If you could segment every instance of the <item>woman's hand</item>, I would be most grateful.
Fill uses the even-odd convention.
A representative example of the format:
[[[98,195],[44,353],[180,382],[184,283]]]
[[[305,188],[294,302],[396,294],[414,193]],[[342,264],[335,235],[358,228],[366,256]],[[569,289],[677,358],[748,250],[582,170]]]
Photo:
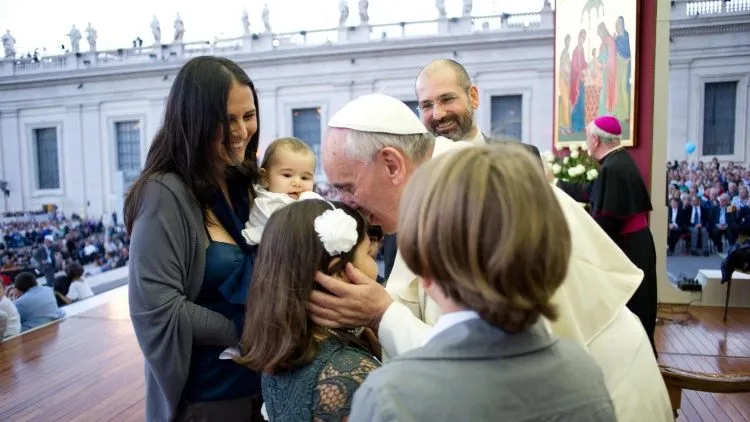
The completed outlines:
[[[312,319],[315,323],[328,328],[353,327],[368,327],[376,331],[383,315],[393,301],[391,297],[382,286],[359,271],[349,262],[346,266],[346,272],[349,282],[326,275],[320,272],[316,274],[316,281],[330,293],[317,290],[312,292],[308,306]]]

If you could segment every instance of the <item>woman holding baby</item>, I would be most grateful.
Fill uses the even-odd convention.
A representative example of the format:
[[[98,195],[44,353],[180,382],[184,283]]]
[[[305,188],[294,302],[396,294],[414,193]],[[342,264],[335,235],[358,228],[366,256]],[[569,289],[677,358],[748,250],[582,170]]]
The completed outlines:
[[[354,210],[331,204],[312,192],[316,163],[314,154],[304,142],[295,138],[282,138],[269,145],[260,169],[256,159],[259,140],[258,98],[253,83],[241,68],[227,59],[212,57],[198,57],[185,64],[178,74],[171,89],[162,126],[151,145],[144,170],[125,198],[125,220],[131,239],[129,303],[132,323],[146,362],[146,419],[150,421],[263,421],[260,371],[270,367],[257,359],[247,360],[246,350],[255,343],[253,332],[269,321],[246,328],[242,356],[233,360],[231,350],[239,344],[245,322],[246,303],[256,265],[257,246],[271,214],[300,199],[316,199],[305,204],[309,219],[336,210],[326,229],[335,231],[341,222],[353,224],[354,232],[346,250],[324,250],[314,231],[311,240],[320,246],[314,250],[329,256],[331,274],[339,273],[346,263],[364,261],[375,278],[377,266],[368,253],[371,245],[363,218]],[[261,259],[261,278],[291,289],[306,281],[312,288],[312,279],[281,279],[295,266],[272,249],[280,247],[291,253],[303,251],[308,245],[273,245],[267,247],[266,257]],[[341,362],[353,353],[371,368],[378,364],[370,343],[355,344],[340,351],[331,340],[322,348]],[[281,234],[297,234],[286,229],[286,221],[280,220]],[[273,300],[273,296],[260,292],[260,302]],[[342,331],[343,339],[358,341],[358,337]],[[350,397],[339,405],[347,414]],[[312,225],[291,225],[295,228],[310,230]],[[321,341],[320,333],[308,340]],[[313,273],[320,268],[313,263]]]
[[[194,421],[262,421],[260,378],[258,373],[219,357],[223,350],[237,344],[242,329],[246,300],[256,249],[245,241],[241,233],[256,193],[253,186],[261,180],[256,157],[259,139],[258,98],[253,84],[245,72],[231,60],[215,57],[198,57],[185,64],[178,74],[170,91],[162,126],[151,145],[144,170],[127,195],[125,203],[125,220],[131,239],[129,303],[132,323],[146,362],[146,420],[151,421],[189,420]]]

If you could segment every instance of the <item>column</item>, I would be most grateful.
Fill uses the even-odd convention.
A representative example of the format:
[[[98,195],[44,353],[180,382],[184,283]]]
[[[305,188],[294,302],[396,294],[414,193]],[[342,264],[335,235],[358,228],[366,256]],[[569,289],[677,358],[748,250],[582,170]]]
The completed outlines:
[[[659,302],[674,303],[687,303],[690,299],[690,293],[681,291],[670,284],[666,272],[667,210],[665,202],[666,188],[666,176],[665,167],[667,159],[667,143],[663,141],[668,138],[669,104],[669,86],[670,24],[671,6],[669,2],[658,2],[651,7],[656,9],[652,24],[656,28],[651,39],[642,39],[640,45],[654,45],[652,67],[647,70],[652,71],[653,87],[651,98],[645,98],[644,101],[653,101],[652,117],[652,124],[648,131],[639,131],[639,135],[650,135],[655,142],[651,142],[651,150],[650,163],[652,170],[650,174],[650,188],[652,201],[654,209],[650,217],[650,225],[655,243],[657,258],[658,296]],[[648,62],[641,61],[641,66],[649,66]],[[639,106],[643,105],[642,101]]]
[[[141,122],[141,124],[145,124],[145,129],[143,133],[144,139],[141,139],[141,162],[145,163],[146,156],[152,142],[159,129],[161,128],[163,121],[166,99],[160,97],[160,98],[149,99],[148,111],[146,119],[146,122]]]
[[[448,18],[446,17],[439,17],[438,20],[438,35],[451,35],[450,32],[450,22]]]
[[[10,196],[3,200],[2,211],[4,212],[7,204],[7,211],[20,211],[25,209],[24,192],[25,192],[24,185],[30,176],[23,174],[24,167],[29,169],[29,166],[22,166],[21,143],[27,137],[21,133],[18,120],[19,115],[17,110],[9,109],[4,110],[0,110],[0,150],[2,153],[0,163],[0,177],[8,182],[8,187],[10,191]]]
[[[357,26],[349,29],[347,33],[347,43],[365,43],[370,41],[371,28],[369,24],[361,24]]]
[[[350,101],[355,98],[352,94],[352,89],[354,85],[354,81],[347,81],[344,83],[333,83],[333,91],[329,98],[329,106],[328,117],[329,119]],[[328,122],[322,122],[326,127]]]
[[[693,59],[670,59],[671,65],[669,71],[670,75],[668,83],[669,88],[668,97],[668,105],[669,109],[668,116],[666,160],[679,159],[687,159],[687,155],[684,147],[687,142],[696,141],[691,138],[689,129],[690,123],[690,100],[692,88],[690,82],[690,62]]]
[[[284,121],[285,116],[278,111],[278,87],[272,86],[268,86],[261,89],[256,88],[260,110],[258,112],[260,126],[259,145],[258,150],[261,156],[266,147],[275,139],[282,136]],[[284,135],[292,135],[288,134],[284,133]]]
[[[553,125],[542,125],[536,124],[536,120],[543,115],[542,121],[554,121],[554,103],[546,99],[555,98],[553,77],[555,77],[553,62],[548,69],[537,71],[537,82],[531,96],[524,96],[524,101],[531,101],[530,114],[523,116],[524,122],[524,129],[529,128],[528,137],[525,142],[535,145],[543,152],[549,148],[549,140],[554,140]]]
[[[106,190],[104,172],[104,161],[108,158],[103,152],[104,143],[111,142],[109,138],[109,131],[103,130],[100,118],[100,102],[82,104],[81,109],[81,125],[82,131],[80,147],[82,152],[83,172],[83,178],[86,189],[86,197],[82,207],[86,212],[87,217],[100,217],[107,211],[105,194]]]
[[[64,176],[64,196],[58,206],[68,215],[86,209],[87,193],[88,188],[85,170],[89,162],[84,159],[83,135],[86,131],[82,121],[82,105],[78,104],[65,105],[64,121],[63,125],[60,156],[61,172]]]

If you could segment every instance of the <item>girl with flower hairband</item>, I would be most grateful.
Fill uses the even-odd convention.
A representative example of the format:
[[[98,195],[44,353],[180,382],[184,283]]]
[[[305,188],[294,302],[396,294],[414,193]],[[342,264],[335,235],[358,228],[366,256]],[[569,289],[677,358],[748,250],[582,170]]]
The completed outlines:
[[[359,212],[344,204],[316,199],[304,199],[280,208],[271,215],[263,231],[263,240],[260,244],[249,294],[243,334],[240,345],[240,354],[234,361],[263,373],[262,379],[263,397],[271,421],[345,420],[350,412],[353,394],[368,374],[379,366],[379,346],[373,333],[360,327],[333,330],[316,325],[308,316],[306,305],[311,292],[318,287],[313,279],[317,271],[346,280],[345,266],[352,265],[373,279],[377,276],[377,265],[369,253],[370,239],[366,222]]]

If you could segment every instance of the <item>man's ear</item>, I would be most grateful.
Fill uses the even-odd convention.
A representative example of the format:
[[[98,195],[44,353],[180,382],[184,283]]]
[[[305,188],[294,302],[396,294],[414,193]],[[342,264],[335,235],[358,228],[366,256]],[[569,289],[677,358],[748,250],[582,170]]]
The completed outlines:
[[[601,142],[599,136],[595,135],[593,136],[592,137],[592,145],[594,148],[598,148],[600,146]]]
[[[469,98],[471,106],[474,110],[478,109],[480,103],[479,100],[479,95],[478,88],[474,85],[472,85],[469,90]]]
[[[384,147],[379,153],[380,157],[385,165],[388,179],[392,181],[392,185],[399,186],[405,183],[407,179],[407,164],[404,156],[398,149],[391,147]]]

